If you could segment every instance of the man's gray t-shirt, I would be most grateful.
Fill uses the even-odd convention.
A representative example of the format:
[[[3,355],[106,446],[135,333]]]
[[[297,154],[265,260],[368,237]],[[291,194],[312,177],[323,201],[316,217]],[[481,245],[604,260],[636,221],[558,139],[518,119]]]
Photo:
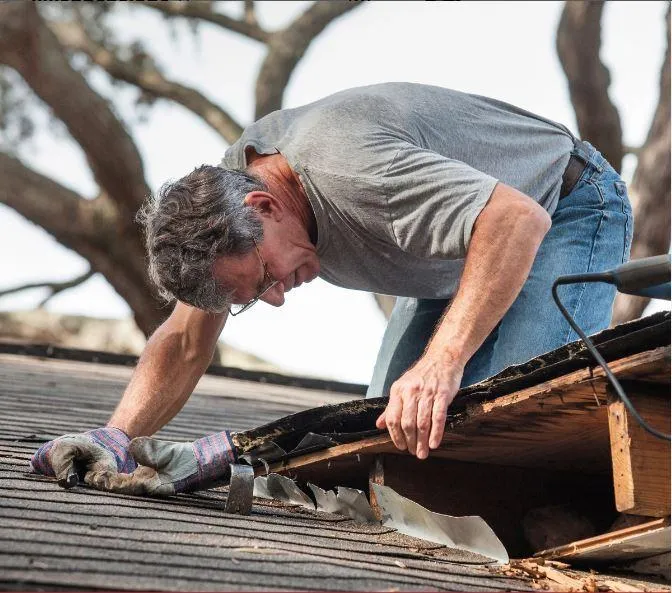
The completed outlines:
[[[320,277],[339,286],[387,294],[423,298],[450,298],[457,288],[474,223],[499,180],[530,196],[552,214],[557,204],[563,175],[574,140],[569,131],[560,125],[500,101],[432,86],[404,83],[388,83],[343,91],[302,107],[277,111],[248,126],[239,140],[227,150],[222,167],[239,170],[246,166],[245,149],[250,146],[259,154],[281,153],[299,177],[314,211],[318,232],[317,251],[321,266]]]

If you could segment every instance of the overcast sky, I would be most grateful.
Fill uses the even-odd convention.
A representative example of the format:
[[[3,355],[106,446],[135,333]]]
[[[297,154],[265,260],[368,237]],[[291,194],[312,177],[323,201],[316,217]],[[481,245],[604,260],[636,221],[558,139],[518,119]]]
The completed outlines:
[[[426,83],[497,97],[577,129],[564,78],[555,51],[555,32],[563,4],[555,2],[370,2],[336,21],[313,43],[293,75],[285,96],[285,107],[294,107],[349,87],[387,81],[408,81]],[[290,372],[368,383],[385,322],[369,294],[335,288],[318,280],[289,294],[285,305],[279,310],[263,304],[227,323],[222,339],[280,365]],[[183,26],[176,42],[153,11],[125,4],[117,17],[128,39],[141,38],[147,41],[170,77],[195,86],[230,111],[244,125],[252,120],[254,80],[264,54],[260,45],[206,24],[195,39]],[[611,97],[621,112],[625,144],[638,145],[644,141],[657,100],[658,78],[663,55],[665,2],[609,2],[604,14],[602,57],[612,73]],[[178,178],[202,163],[218,164],[227,145],[201,121],[179,106],[159,101],[145,124],[138,123],[131,92],[116,93],[118,110],[131,129],[143,157],[148,181],[153,191],[168,179]],[[26,282],[69,279],[87,270],[87,263],[6,207],[0,207],[0,289]],[[80,149],[63,134],[41,132],[20,153],[24,163],[91,198],[97,189]],[[47,309],[59,312],[117,318],[129,315],[128,306],[99,275],[84,284],[53,299]],[[257,2],[260,24],[269,28],[281,27],[310,4],[303,2]],[[42,299],[44,291],[31,291],[0,299],[0,310],[31,309]],[[92,81],[97,90],[106,94],[112,91],[102,74]],[[629,180],[635,163],[631,156],[624,162],[624,177]],[[222,9],[237,10],[237,3],[222,3]]]

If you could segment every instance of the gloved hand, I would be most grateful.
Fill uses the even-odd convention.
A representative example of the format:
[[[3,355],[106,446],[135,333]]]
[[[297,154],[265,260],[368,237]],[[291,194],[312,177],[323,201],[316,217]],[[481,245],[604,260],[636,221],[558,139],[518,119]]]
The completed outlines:
[[[96,471],[87,475],[87,483],[102,490],[126,494],[161,496],[168,496],[181,492],[187,492],[206,489],[218,483],[226,481],[230,474],[229,466],[237,460],[236,448],[231,439],[231,432],[225,431],[206,436],[193,442],[183,443],[159,440],[148,437],[139,437],[132,440],[129,449],[135,460],[139,465],[133,473],[125,474],[107,470]]]
[[[32,471],[57,478],[60,485],[67,488],[75,486],[77,482],[74,465],[77,461],[86,470],[87,476],[91,472],[105,471],[112,473],[122,472],[126,474],[131,472],[138,466],[128,451],[130,439],[123,431],[117,428],[107,427],[92,430],[79,434],[65,435],[42,445],[34,454],[31,459],[30,464]]]

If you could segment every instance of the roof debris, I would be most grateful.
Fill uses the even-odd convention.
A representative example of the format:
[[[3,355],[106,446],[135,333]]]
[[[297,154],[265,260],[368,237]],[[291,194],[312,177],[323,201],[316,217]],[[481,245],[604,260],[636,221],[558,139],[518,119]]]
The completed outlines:
[[[557,591],[573,593],[604,593],[609,592],[620,593],[658,591],[662,589],[659,585],[649,587],[642,584],[636,586],[623,581],[593,573],[588,574],[567,570],[569,566],[565,563],[534,558],[530,559],[514,560],[509,563],[499,567],[493,567],[492,570],[505,576],[526,578],[531,580],[533,588],[546,591]]]

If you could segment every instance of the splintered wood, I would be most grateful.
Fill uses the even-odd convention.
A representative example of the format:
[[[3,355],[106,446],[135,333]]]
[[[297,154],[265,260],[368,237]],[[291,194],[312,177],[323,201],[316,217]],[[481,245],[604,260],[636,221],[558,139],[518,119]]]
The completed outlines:
[[[636,585],[630,584],[618,579],[594,574],[588,574],[567,570],[569,565],[564,563],[540,559],[524,559],[513,561],[509,564],[493,569],[507,576],[523,577],[531,580],[533,588],[546,591],[585,593],[612,592],[616,593],[643,592],[658,590],[658,587],[649,587],[643,583]]]
[[[611,562],[641,559],[670,552],[670,518],[666,517],[650,521],[622,529],[539,552],[535,555],[540,557],[566,561],[580,561]]]
[[[608,413],[607,383],[602,368],[585,368],[519,391],[471,406],[466,412],[449,417],[443,441],[439,449],[431,452],[431,456],[460,461],[609,475],[612,471]],[[325,466],[328,460],[348,456],[385,453],[407,454],[396,449],[387,433],[271,464],[271,472],[297,471],[308,466]],[[661,382],[669,386],[670,362],[670,347],[666,346],[626,357],[609,363],[616,375],[625,378]]]
[[[454,419],[446,431],[441,448],[432,454],[457,460],[486,463],[591,473],[611,473],[611,460],[607,400],[607,380],[600,367],[579,370],[493,400],[474,405],[467,413]],[[617,376],[629,379],[643,379],[665,383],[669,394],[670,350],[668,346],[636,354],[611,362],[610,366]]]

